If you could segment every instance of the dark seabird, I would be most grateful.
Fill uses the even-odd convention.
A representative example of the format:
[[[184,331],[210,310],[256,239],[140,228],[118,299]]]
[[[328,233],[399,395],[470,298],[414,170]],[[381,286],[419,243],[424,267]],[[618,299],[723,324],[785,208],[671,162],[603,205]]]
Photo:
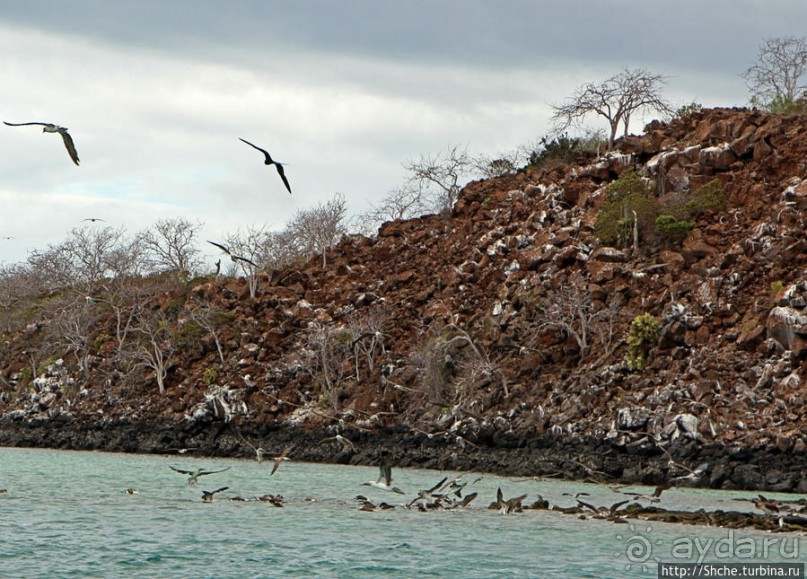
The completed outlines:
[[[282,164],[278,162],[273,160],[270,154],[265,150],[242,138],[238,139],[247,144],[261,152],[265,155],[265,159],[264,163],[267,165],[275,165],[277,171],[280,177],[289,193],[291,193],[290,185],[285,175],[284,169]]]
[[[361,484],[365,486],[372,486],[372,487],[400,494],[405,494],[400,488],[392,486],[391,463],[384,461],[379,466],[380,475],[376,481],[369,481]]]
[[[465,496],[459,505],[461,507],[466,507],[479,495],[476,491]]]
[[[659,498],[664,490],[667,490],[674,486],[676,486],[680,483],[698,480],[708,472],[710,465],[707,463],[703,463],[694,470],[688,468],[681,465],[678,465],[690,472],[686,475],[670,478],[657,485],[652,496],[654,498]]]
[[[266,494],[255,498],[259,501],[266,502],[278,508],[283,508],[284,497],[280,494],[276,495]]]
[[[36,122],[20,123],[10,123],[3,121],[8,126],[16,126],[39,125],[43,126],[43,132],[54,133],[59,133],[62,137],[64,143],[68,153],[73,162],[78,166],[79,164],[79,159],[72,138],[68,133],[68,129],[64,127],[59,126],[49,123]]]
[[[188,481],[187,481],[189,485],[194,485],[198,481],[198,477],[212,474],[217,473],[223,472],[230,469],[230,466],[224,469],[212,471],[207,471],[201,468],[194,471],[179,469],[172,466],[168,466],[173,470],[179,473],[189,475]]]
[[[287,455],[291,449],[290,447],[286,447],[282,453],[277,456],[273,458],[274,463],[273,468],[270,474],[270,476],[274,474],[280,467],[283,461],[288,461],[290,460]]]
[[[590,494],[586,492],[579,492],[574,494],[566,492],[562,493],[563,496],[568,496],[572,497],[576,499],[582,496],[590,496]]]
[[[229,487],[225,486],[218,489],[214,491],[209,491],[203,490],[202,500],[205,502],[212,502],[213,498],[215,494],[223,491],[228,489]]]
[[[139,494],[139,491],[133,488],[128,488],[123,491],[127,494],[133,495],[134,494]]]
[[[497,501],[491,505],[491,508],[498,508],[502,514],[509,514],[522,511],[522,501],[528,496],[526,494],[506,500],[504,500],[500,486],[497,490]]]
[[[614,503],[611,507],[607,508],[603,507],[598,508],[587,502],[577,499],[579,507],[587,509],[593,513],[593,517],[599,519],[605,519],[614,522],[625,522],[620,515],[619,508],[631,501],[628,499]]]
[[[435,494],[442,488],[448,479],[448,477],[445,477],[432,487],[428,489],[423,489],[418,491],[418,496],[407,505],[407,508],[411,508],[415,503],[422,500],[428,502],[433,502],[439,504],[444,495]],[[432,499],[437,499],[436,501],[432,501]]]
[[[82,221],[89,221],[95,223],[93,222],[101,221],[105,221],[104,219],[100,218],[84,218],[86,219],[82,219]]]
[[[242,261],[251,265],[257,269],[258,265],[254,262],[249,259],[239,255],[235,255],[231,252],[229,248],[222,244],[208,240],[207,242],[217,247],[226,253],[230,257],[233,262]]]

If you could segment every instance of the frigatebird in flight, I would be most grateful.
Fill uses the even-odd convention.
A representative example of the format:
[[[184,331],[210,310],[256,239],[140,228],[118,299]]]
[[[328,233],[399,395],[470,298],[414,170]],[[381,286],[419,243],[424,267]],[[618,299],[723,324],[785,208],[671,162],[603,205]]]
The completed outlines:
[[[247,144],[261,152],[265,155],[265,159],[264,163],[267,165],[275,165],[277,171],[287,190],[291,195],[291,189],[288,181],[285,175],[284,169],[282,164],[272,159],[271,155],[265,150],[242,138],[238,139]]]
[[[79,164],[79,158],[71,136],[67,131],[69,129],[50,123],[35,122],[19,123],[9,123],[4,121],[4,124],[8,126],[16,126],[39,125],[43,126],[43,132],[54,133],[58,133],[61,135],[68,153],[72,161],[78,166]]]
[[[217,247],[230,256],[231,260],[235,262],[240,260],[251,265],[257,269],[259,267],[256,263],[245,257],[233,254],[229,248],[219,243],[208,240],[207,242]]]

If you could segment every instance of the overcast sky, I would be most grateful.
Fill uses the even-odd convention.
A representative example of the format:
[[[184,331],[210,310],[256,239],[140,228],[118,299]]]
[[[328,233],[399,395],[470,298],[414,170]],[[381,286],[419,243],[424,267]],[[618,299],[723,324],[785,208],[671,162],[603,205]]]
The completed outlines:
[[[339,192],[345,195],[352,212],[360,212],[406,180],[400,163],[459,144],[474,154],[494,155],[537,140],[550,130],[551,109],[584,82],[603,80],[625,68],[643,68],[669,76],[664,95],[676,105],[697,101],[707,106],[744,106],[750,97],[740,73],[754,61],[762,38],[805,34],[806,0],[699,0],[668,2],[652,0],[595,0],[559,2],[540,0],[130,0],[0,0],[0,120],[51,122],[70,128],[82,165],[72,164],[58,135],[43,134],[38,127],[0,127],[0,239],[0,263],[24,261],[30,251],[63,241],[73,227],[92,226],[82,218],[97,217],[132,234],[163,218],[181,217],[204,223],[202,239],[220,239],[246,225],[281,229],[297,210],[309,208]],[[254,142],[284,163],[294,194],[288,195],[273,168],[262,165],[262,155],[239,141],[238,136]]]

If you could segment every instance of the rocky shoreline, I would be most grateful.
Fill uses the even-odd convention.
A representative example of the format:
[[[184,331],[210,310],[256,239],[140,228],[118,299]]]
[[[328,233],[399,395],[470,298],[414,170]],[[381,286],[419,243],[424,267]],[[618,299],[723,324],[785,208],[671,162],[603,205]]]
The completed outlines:
[[[178,423],[111,421],[94,423],[61,417],[47,420],[15,421],[7,419],[0,421],[0,446],[102,451],[152,454],[156,453],[175,454],[187,449],[199,456],[247,458],[255,454],[243,440],[259,441],[270,452],[290,448],[290,455],[294,460],[357,465],[376,465],[381,455],[391,456],[396,466],[458,471],[473,471],[520,477],[543,477],[608,484],[633,484],[656,485],[682,473],[669,462],[694,468],[704,463],[710,466],[701,480],[689,481],[685,485],[730,490],[751,490],[765,492],[807,493],[807,457],[797,453],[771,453],[769,449],[754,450],[682,439],[674,442],[665,450],[651,447],[621,447],[610,441],[589,439],[565,440],[558,438],[514,435],[473,442],[446,434],[429,436],[403,427],[384,429],[374,432],[355,431],[345,435],[355,446],[355,451],[335,443],[331,429],[317,431],[274,425],[240,425],[237,429],[228,423],[188,421]]]

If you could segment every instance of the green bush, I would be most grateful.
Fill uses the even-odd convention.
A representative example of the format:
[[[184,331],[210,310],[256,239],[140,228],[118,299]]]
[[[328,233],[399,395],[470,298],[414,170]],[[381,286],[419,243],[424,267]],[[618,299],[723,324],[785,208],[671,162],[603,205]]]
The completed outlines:
[[[104,343],[111,340],[111,336],[105,333],[102,333],[97,335],[94,341],[94,348],[96,351],[100,350]]]
[[[628,246],[631,242],[635,218],[638,219],[639,235],[643,236],[650,231],[655,220],[656,210],[656,205],[650,190],[643,180],[634,170],[630,169],[624,172],[606,188],[606,202],[597,217],[594,227],[596,236],[608,245]]]
[[[549,140],[546,136],[541,138],[540,142],[541,148],[532,152],[529,158],[529,165],[541,168],[550,167],[560,164],[573,162],[583,154],[592,153],[597,153],[604,148],[606,141],[603,131],[588,131],[583,137],[571,137],[566,133]]]
[[[195,347],[199,345],[204,334],[204,330],[199,323],[193,320],[188,320],[176,329],[173,335],[173,339],[175,343],[180,350],[187,350]]]
[[[21,383],[26,383],[31,380],[33,376],[33,372],[31,368],[27,366],[22,368],[18,374],[18,381]]]
[[[663,214],[656,217],[656,228],[663,238],[673,241],[680,241],[687,237],[696,224],[692,221],[676,219],[673,215]]]
[[[689,104],[681,106],[675,111],[673,119],[680,119],[688,116],[695,113],[702,111],[703,105],[694,101]]]
[[[531,165],[542,167],[556,163],[566,163],[574,160],[581,152],[580,147],[581,141],[579,138],[569,137],[567,132],[549,141],[546,136],[541,138],[540,142],[542,147],[541,151],[534,151],[530,154],[529,163]]]
[[[634,371],[643,371],[646,366],[647,355],[650,350],[657,345],[660,337],[660,325],[658,320],[649,313],[645,313],[634,318],[631,323],[627,337],[628,351],[625,360],[629,370]]]
[[[771,113],[776,114],[803,114],[807,113],[807,91],[802,96],[796,99],[788,99],[781,96],[774,97],[770,102],[762,102],[757,98],[752,98],[752,105]]]
[[[706,213],[724,211],[726,207],[725,197],[722,184],[717,178],[701,186],[690,196],[689,200],[685,203],[684,207],[689,217],[696,219]]]
[[[218,379],[218,375],[217,371],[211,368],[209,368],[204,371],[202,378],[205,385],[209,386],[214,383]]]

